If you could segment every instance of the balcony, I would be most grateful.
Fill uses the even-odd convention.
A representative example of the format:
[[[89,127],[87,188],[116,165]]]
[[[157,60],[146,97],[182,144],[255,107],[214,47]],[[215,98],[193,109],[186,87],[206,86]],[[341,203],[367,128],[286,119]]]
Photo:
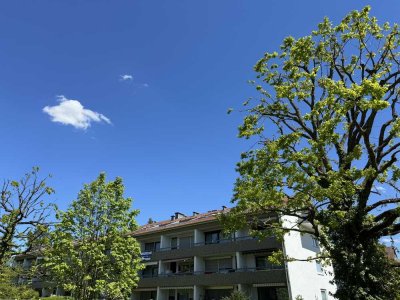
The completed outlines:
[[[219,272],[191,272],[179,273],[159,274],[154,277],[141,278],[138,284],[138,288],[147,288],[161,286],[159,287],[180,286],[207,285],[222,285],[245,284],[270,283],[275,283],[286,284],[286,274],[284,269],[281,265],[276,267],[262,270],[254,268],[233,269],[219,270]]]
[[[222,239],[213,241],[208,243],[204,242],[187,245],[183,247],[178,246],[176,247],[161,248],[151,252],[147,252],[143,260],[150,261],[155,261],[169,259],[178,259],[187,257],[216,255],[214,253],[223,254],[237,252],[264,250],[265,249],[281,249],[281,243],[274,237],[269,237],[261,240],[248,236],[244,237],[232,239]]]

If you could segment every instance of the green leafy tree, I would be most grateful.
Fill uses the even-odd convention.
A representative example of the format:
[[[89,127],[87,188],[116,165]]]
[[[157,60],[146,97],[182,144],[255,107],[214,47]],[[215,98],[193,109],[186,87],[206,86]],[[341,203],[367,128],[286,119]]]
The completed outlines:
[[[45,197],[54,193],[54,190],[46,184],[47,177],[40,179],[38,175],[39,168],[34,167],[31,172],[26,174],[21,180],[8,180],[4,181],[1,191],[0,208],[0,265],[4,264],[9,254],[16,251],[19,247],[23,247],[28,244],[28,248],[22,249],[26,251],[30,250],[30,245],[35,243],[35,239],[39,237],[37,234],[46,223],[48,217],[52,211],[50,206],[53,204],[45,202]]]
[[[44,266],[58,285],[69,291],[75,299],[96,299],[103,297],[110,299],[126,299],[138,282],[138,271],[142,268],[139,243],[129,234],[137,228],[135,219],[139,210],[131,210],[132,198],[123,198],[124,186],[121,178],[116,178],[115,181],[106,182],[106,175],[102,172],[95,181],[89,184],[85,184],[83,189],[79,193],[78,197],[67,211],[58,213],[59,222],[51,234],[50,241],[50,246],[46,252]]]
[[[238,291],[234,291],[228,296],[221,299],[224,300],[250,300],[250,299],[247,295],[242,292]]]
[[[236,182],[233,200],[237,205],[224,220],[230,229],[242,227],[253,221],[267,230],[258,234],[274,234],[281,238],[290,231],[298,231],[315,235],[325,250],[314,259],[330,258],[334,269],[334,281],[337,286],[336,297],[340,299],[394,299],[399,282],[399,274],[387,259],[379,242],[380,238],[398,234],[400,230],[400,214],[397,182],[400,177],[400,170],[397,162],[400,151],[400,119],[398,115],[400,72],[400,39],[398,25],[379,24],[376,18],[369,15],[370,8],[366,7],[360,11],[351,11],[336,27],[326,18],[311,35],[299,38],[286,37],[279,52],[267,53],[255,64],[257,78],[253,83],[261,97],[244,102],[246,113],[243,124],[239,128],[239,137],[257,139],[259,144],[243,154],[237,168],[240,174]],[[262,215],[270,218],[250,217]],[[289,226],[285,218],[292,222]]]

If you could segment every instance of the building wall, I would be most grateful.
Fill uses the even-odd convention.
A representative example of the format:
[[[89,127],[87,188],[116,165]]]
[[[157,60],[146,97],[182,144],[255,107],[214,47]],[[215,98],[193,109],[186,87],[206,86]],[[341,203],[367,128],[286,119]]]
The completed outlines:
[[[258,299],[256,284],[275,286],[286,288],[286,273],[283,267],[269,270],[256,270],[255,253],[263,253],[282,248],[282,243],[272,237],[260,240],[249,237],[248,230],[241,230],[232,235],[231,240],[221,233],[219,242],[209,244],[205,242],[205,233],[221,230],[221,224],[216,220],[209,222],[175,228],[169,230],[164,228],[158,232],[145,233],[135,237],[142,243],[142,250],[145,242],[160,242],[161,248],[146,256],[147,264],[159,263],[158,276],[143,278],[139,281],[138,288],[132,295],[132,299],[141,299],[140,290],[157,289],[157,300],[165,300],[170,299],[171,295],[187,289],[193,290],[191,297],[195,300],[203,300],[207,294],[221,294],[238,289],[244,291],[254,300]],[[193,274],[174,274],[166,271],[170,262],[178,261],[184,259],[193,259]],[[215,272],[209,272],[206,268],[206,261],[211,261],[222,258],[222,269]],[[180,236],[192,236],[194,243],[189,246],[179,247]],[[171,248],[171,240],[178,236],[178,248]],[[226,269],[226,258],[232,258],[232,266]],[[213,262],[208,266],[214,266]]]
[[[287,275],[289,288],[293,300],[297,296],[301,296],[306,300],[321,300],[321,289],[326,290],[328,294],[335,292],[336,287],[328,281],[333,280],[333,269],[329,266],[324,267],[325,271],[321,273],[317,272],[316,260],[310,261],[295,261],[287,263]],[[311,235],[307,234],[302,235],[301,233],[294,231],[284,237],[284,251],[288,257],[299,259],[306,259],[310,257],[314,257],[320,251],[319,246],[316,247],[313,243],[313,239]],[[286,218],[285,224],[293,223],[293,218]],[[332,296],[328,296],[328,299],[333,299]]]

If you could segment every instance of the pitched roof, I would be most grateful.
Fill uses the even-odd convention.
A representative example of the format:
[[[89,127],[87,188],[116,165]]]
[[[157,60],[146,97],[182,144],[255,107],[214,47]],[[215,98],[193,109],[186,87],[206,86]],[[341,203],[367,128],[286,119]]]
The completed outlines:
[[[132,235],[136,236],[156,232],[179,227],[209,222],[212,221],[217,220],[217,217],[219,214],[228,212],[230,210],[227,208],[220,210],[212,210],[205,213],[197,214],[190,216],[175,217],[170,220],[166,220],[152,223],[141,226],[138,230],[134,231]]]

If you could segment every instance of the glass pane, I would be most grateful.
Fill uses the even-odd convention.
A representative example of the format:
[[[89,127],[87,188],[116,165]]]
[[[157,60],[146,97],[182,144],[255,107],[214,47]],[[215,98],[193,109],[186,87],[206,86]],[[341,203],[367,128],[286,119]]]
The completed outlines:
[[[224,259],[220,259],[219,262],[219,270],[221,271],[228,270],[232,269],[232,258],[228,258]]]
[[[218,270],[218,260],[205,260],[205,271],[208,272],[217,272]]]
[[[205,240],[206,244],[218,243],[220,238],[220,231],[213,231],[215,232],[211,232],[205,233]]]
[[[155,242],[155,248],[154,246],[155,250],[155,251],[160,250],[160,242]]]
[[[177,238],[175,237],[176,238],[172,238],[171,241],[171,249],[176,249],[177,247]]]
[[[154,243],[145,243],[145,251],[153,251],[154,245]]]
[[[191,246],[192,237],[183,237],[179,239],[179,248],[190,248]]]

